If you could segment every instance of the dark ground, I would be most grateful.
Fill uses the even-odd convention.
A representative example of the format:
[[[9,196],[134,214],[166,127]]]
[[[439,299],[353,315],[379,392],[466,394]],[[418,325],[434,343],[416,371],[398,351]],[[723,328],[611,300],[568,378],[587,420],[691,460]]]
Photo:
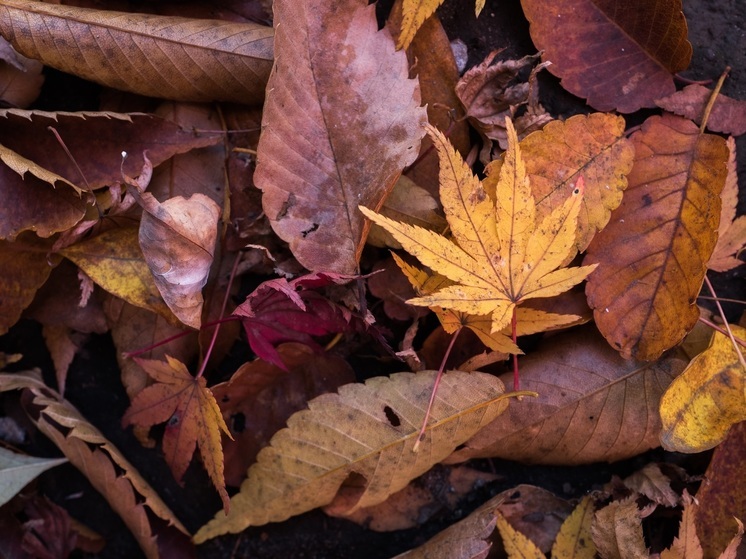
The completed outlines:
[[[420,544],[498,492],[524,482],[542,486],[565,498],[577,497],[609,481],[613,475],[625,476],[651,461],[683,462],[690,474],[703,473],[708,456],[688,458],[655,451],[622,463],[569,468],[535,467],[495,461],[480,461],[472,466],[499,473],[501,479],[470,495],[456,510],[446,511],[418,529],[384,534],[367,531],[349,522],[330,518],[317,510],[278,524],[251,529],[238,536],[219,538],[199,547],[199,558],[235,557],[301,559],[329,559],[355,557],[359,559],[385,559]],[[181,488],[173,479],[158,451],[142,449],[130,432],[121,430],[120,419],[129,403],[119,380],[113,345],[107,335],[92,338],[74,362],[68,381],[68,398],[117,445],[156,489],[186,526],[193,531],[214,515],[220,504],[199,464],[193,463]],[[746,99],[746,7],[741,0],[683,0],[695,54],[690,69],[683,73],[686,78],[716,80],[727,64],[733,69],[722,93],[737,99]],[[469,66],[479,63],[493,48],[506,47],[505,56],[514,59],[534,52],[518,0],[489,0],[480,18],[475,20],[470,0],[446,0],[439,13],[450,38],[463,40],[469,48]],[[66,465],[44,474],[39,481],[39,491],[67,509],[75,517],[106,537],[108,545],[97,557],[109,559],[140,558],[140,550],[117,516],[72,466]],[[50,375],[52,366],[41,339],[39,327],[24,321],[0,340],[0,351],[24,353],[23,367],[38,366]],[[560,89],[557,80],[545,72],[542,78],[542,101],[553,115],[565,115],[587,110],[583,102]],[[712,274],[720,295],[744,299],[743,267],[728,274]],[[49,99],[59,99],[61,87],[67,87],[72,98],[80,98],[81,88],[91,87],[76,80],[51,76],[47,84]],[[59,454],[50,442],[37,438],[25,450],[33,455],[54,456]],[[746,185],[746,136],[739,140],[739,182]],[[742,195],[739,214],[746,212]],[[0,396],[0,405],[8,402],[9,396]],[[741,312],[737,307],[731,307],[731,313]]]

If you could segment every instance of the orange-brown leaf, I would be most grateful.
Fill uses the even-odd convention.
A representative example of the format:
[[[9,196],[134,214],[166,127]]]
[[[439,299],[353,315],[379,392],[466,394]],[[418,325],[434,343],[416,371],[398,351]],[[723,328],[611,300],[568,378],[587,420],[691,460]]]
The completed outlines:
[[[738,198],[738,187],[735,140],[731,137],[727,141],[730,153],[728,161],[728,170],[724,188],[721,194],[722,208],[717,243],[708,263],[708,268],[720,272],[728,271],[743,263],[738,257],[746,245],[746,216],[736,217]]]
[[[194,450],[198,445],[203,463],[226,508],[229,502],[223,475],[223,454],[221,442],[221,431],[231,436],[214,397],[203,377],[195,377],[190,374],[185,365],[172,357],[167,356],[167,362],[141,359],[135,359],[156,382],[142,391],[133,401],[122,419],[123,425],[151,426],[167,421],[163,442],[165,457],[176,479],[180,481],[191,461]]]
[[[617,110],[623,113],[631,113],[641,108],[655,106],[654,101],[676,91],[672,75],[687,68],[692,54],[691,44],[687,40],[687,27],[680,0],[557,0],[548,4],[541,0],[521,0],[524,12],[531,25],[530,30],[533,41],[537,48],[543,51],[542,59],[552,61],[549,71],[562,79],[562,85],[573,94],[586,98],[591,106],[600,111]]]
[[[713,132],[720,132],[736,136],[746,133],[746,101],[733,99],[723,95],[719,94],[714,103],[709,114],[706,127]],[[701,124],[705,108],[713,92],[702,85],[692,84],[669,96],[656,101],[657,105],[666,110],[695,121],[697,124]]]
[[[720,194],[725,180],[728,151],[722,138],[700,132],[692,122],[672,115],[649,118],[632,138],[636,152],[635,164],[628,178],[629,184],[621,204],[612,214],[610,224],[594,238],[587,252],[585,263],[599,263],[585,287],[597,326],[612,346],[625,356],[645,360],[655,359],[682,339],[700,317],[696,299],[703,281],[707,263],[715,246],[720,215]]]
[[[336,0],[332,2],[313,0],[278,0],[274,5],[274,19],[277,30],[275,41],[275,66],[268,85],[269,94],[265,105],[254,180],[263,191],[263,207],[275,232],[289,243],[294,256],[308,269],[347,274],[355,273],[366,231],[364,218],[357,210],[358,203],[378,210],[405,166],[413,162],[417,154],[426,117],[416,80],[409,79],[406,54],[394,51],[393,40],[387,30],[377,31],[375,7],[362,0]]]

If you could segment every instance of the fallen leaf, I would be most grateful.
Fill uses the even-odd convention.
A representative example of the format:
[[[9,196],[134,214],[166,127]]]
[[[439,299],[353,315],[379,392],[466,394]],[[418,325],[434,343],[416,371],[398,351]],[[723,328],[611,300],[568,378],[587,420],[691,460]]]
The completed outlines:
[[[432,128],[428,130],[437,147],[441,162],[441,200],[455,241],[423,229],[395,222],[360,206],[364,215],[390,232],[405,249],[430,268],[455,283],[432,294],[409,300],[411,304],[449,309],[474,315],[491,314],[491,332],[500,331],[511,322],[516,305],[527,299],[557,295],[583,280],[594,267],[566,268],[557,269],[572,247],[576,222],[582,196],[582,188],[578,188],[565,204],[538,224],[535,219],[535,206],[514,129],[506,120],[511,140],[495,202],[488,196],[482,185],[440,132]]]
[[[598,553],[602,559],[649,559],[649,554],[644,541],[640,512],[634,500],[630,499],[622,501],[614,501],[597,511],[591,528],[592,538]]]
[[[215,399],[232,434],[232,440],[223,436],[223,450],[225,458],[225,477],[227,485],[240,486],[250,465],[255,462],[258,451],[267,445],[274,434],[285,426],[287,419],[294,413],[304,408],[307,401],[321,394],[335,391],[339,386],[355,381],[354,373],[346,361],[339,357],[328,353],[320,354],[303,344],[295,343],[284,343],[277,348],[277,353],[287,369],[282,369],[258,358],[241,366],[228,381],[216,385],[211,388]],[[256,413],[256,410],[270,410],[272,413]]]
[[[277,522],[331,502],[343,482],[352,475],[364,477],[367,486],[351,510],[380,503],[447,456],[457,446],[508,407],[502,383],[494,377],[481,373],[449,372],[443,376],[419,452],[412,451],[420,429],[437,371],[401,373],[389,377],[375,377],[362,384],[351,384],[340,387],[339,394],[326,394],[309,401],[309,409],[290,416],[287,428],[278,432],[267,447],[260,452],[238,494],[232,498],[230,513],[226,516],[221,513],[198,531],[194,538],[196,544],[227,532],[236,533],[247,527]]]
[[[589,496],[585,496],[578,504],[571,514],[567,517],[561,526],[551,550],[551,559],[594,559],[596,555],[596,549],[591,536],[591,529],[595,508],[593,499]]]
[[[3,53],[10,51],[8,57],[3,56],[0,65],[0,98],[5,106],[25,108],[34,102],[40,93],[44,78],[42,74],[43,65],[39,62],[16,53],[5,39],[0,37]]]
[[[28,483],[45,471],[60,464],[67,462],[67,458],[45,458],[29,456],[13,452],[0,446],[0,506],[4,505],[23,489]]]
[[[728,271],[744,263],[738,258],[746,245],[746,216],[736,217],[738,200],[738,187],[735,140],[731,137],[727,141],[730,154],[727,166],[727,175],[724,188],[721,194],[722,208],[717,243],[708,263],[708,268],[720,272]]]
[[[491,549],[491,537],[494,531],[496,520],[495,510],[501,501],[502,495],[491,499],[464,519],[446,528],[422,545],[414,549],[398,555],[391,559],[453,559],[457,558],[476,559],[486,559]]]
[[[674,354],[653,363],[645,363],[622,359],[601,337],[593,327],[587,326],[554,337],[520,360],[522,387],[538,392],[539,396],[511,406],[508,411],[479,433],[449,459],[448,463],[479,457],[494,457],[533,463],[570,465],[606,461],[611,462],[631,457],[659,445],[660,423],[658,412],[660,397],[673,378],[683,370],[688,361]],[[506,381],[511,372],[502,377]]]
[[[697,537],[695,521],[696,507],[690,495],[685,490],[682,497],[683,503],[683,510],[678,533],[670,547],[662,551],[660,555],[660,559],[702,559],[703,555],[703,550],[698,535]]]
[[[137,228],[133,227],[124,227],[108,230],[101,234],[63,249],[60,253],[80,267],[98,285],[110,293],[136,306],[151,310],[172,321],[178,322],[169,308],[163,301],[139,245]]]
[[[624,356],[644,360],[653,360],[681,341],[700,316],[695,302],[705,275],[707,262],[715,246],[720,213],[720,192],[725,181],[728,152],[723,139],[709,134],[701,134],[693,122],[671,115],[650,117],[631,138],[635,146],[635,163],[628,177],[629,183],[620,206],[614,211],[606,228],[595,236],[588,249],[584,263],[599,265],[586,284],[586,292],[597,326],[612,346]]]
[[[12,44],[18,52],[41,61],[46,65],[110,87],[147,96],[186,101],[223,101],[248,104],[261,103],[273,58],[271,28],[255,24],[161,16],[53,5],[25,0],[5,0],[0,10],[0,31]]]
[[[582,175],[585,187],[576,234],[575,245],[578,252],[585,251],[594,235],[607,225],[612,211],[620,205],[623,193],[627,185],[627,176],[633,167],[634,149],[633,143],[625,137],[625,120],[620,116],[603,113],[593,113],[589,115],[575,115],[564,121],[555,120],[546,124],[542,130],[528,135],[519,144],[524,158],[533,193],[537,201],[537,215],[539,220],[564,203],[570,191],[569,187]],[[483,181],[488,192],[492,193],[497,183],[502,162],[498,158],[485,169],[489,176]]]
[[[57,505],[45,497],[37,496],[24,505],[24,512],[28,519],[23,523],[23,537],[21,545],[24,551],[34,558],[45,559],[67,558],[75,550],[78,538],[73,526],[72,519],[65,509]]]
[[[156,285],[165,302],[177,318],[186,325],[196,329],[201,327],[203,300],[202,289],[207,282],[213,260],[217,238],[220,207],[205,194],[197,193],[187,198],[177,196],[160,203],[148,191],[135,195],[144,211],[140,223],[138,239],[144,259],[152,273]]]
[[[414,38],[417,32],[426,20],[435,13],[436,9],[442,4],[443,0],[403,0],[401,3],[401,20],[399,36],[397,42],[396,49],[408,49]]]
[[[654,463],[649,463],[623,480],[624,485],[635,492],[645,496],[653,502],[668,507],[674,507],[678,505],[680,501],[679,495],[671,488],[671,479],[662,472],[659,465]]]
[[[192,458],[195,449],[198,445],[202,462],[219,494],[227,512],[228,501],[223,472],[224,467],[221,440],[221,431],[231,436],[219,408],[203,376],[194,377],[181,362],[167,355],[167,362],[133,358],[156,382],[139,393],[132,401],[122,420],[123,427],[134,424],[147,427],[167,422],[163,440],[163,449],[166,459],[177,481],[181,480]]]
[[[77,352],[85,337],[79,334],[77,335],[65,326],[54,326],[44,325],[42,329],[42,335],[53,362],[54,366],[58,392],[64,396],[68,370]]]
[[[622,113],[632,113],[641,108],[655,106],[655,100],[675,92],[673,74],[688,68],[693,49],[687,38],[687,26],[680,0],[638,0],[624,4],[614,1],[592,0],[560,0],[549,5],[539,0],[522,0],[521,5],[530,24],[531,37],[536,48],[543,52],[542,59],[553,62],[548,71],[561,78],[563,87],[573,94],[587,99],[588,104],[600,111],[616,110]]]
[[[375,7],[362,0],[336,0],[332,3],[315,0],[279,0],[274,5],[276,64],[268,85],[269,94],[264,109],[254,181],[263,192],[263,207],[275,232],[290,244],[290,250],[306,269],[347,274],[355,273],[367,230],[364,218],[356,211],[359,204],[378,209],[393,187],[401,171],[416,158],[426,119],[425,109],[421,107],[417,82],[408,78],[408,65],[404,52],[394,52],[394,45],[388,30],[377,31]]]
[[[110,442],[69,403],[43,383],[38,372],[0,374],[0,391],[28,389],[31,396],[30,401],[26,407],[39,430],[54,442],[70,461],[106,499],[113,510],[119,515],[130,530],[148,559],[157,559],[159,555],[149,514],[154,514],[174,529],[187,534],[186,530],[157,494],[139,473]]]
[[[321,349],[312,337],[366,328],[366,324],[348,309],[329,300],[313,289],[333,284],[346,284],[356,277],[325,273],[315,273],[302,276],[290,281],[280,278],[264,282],[253,291],[242,304],[236,308],[232,315],[241,318],[252,351],[260,358],[283,369],[285,365],[275,349],[276,344],[290,341],[302,343],[312,348]]]
[[[704,476],[704,480],[696,494],[696,500],[699,504],[695,516],[696,529],[701,537],[705,559],[716,559],[728,545],[738,527],[736,519],[746,518],[746,477],[742,475],[746,464],[746,421],[733,426],[723,442],[716,447]]]
[[[724,439],[732,426],[746,419],[746,372],[729,336],[715,332],[709,347],[693,359],[686,369],[673,381],[661,399],[660,412],[662,422],[661,443],[666,450],[689,453],[700,452],[714,447]],[[746,335],[746,328],[731,324],[732,334],[743,339]]]
[[[687,118],[701,125],[705,107],[713,93],[710,89],[698,84],[690,84],[682,90],[655,101],[658,106],[668,111]],[[737,136],[746,133],[746,101],[736,100],[719,93],[709,114],[706,126],[709,130]]]
[[[542,551],[528,538],[520,532],[512,527],[501,513],[497,510],[496,515],[496,525],[500,533],[507,555],[509,559],[542,559],[546,557]]]

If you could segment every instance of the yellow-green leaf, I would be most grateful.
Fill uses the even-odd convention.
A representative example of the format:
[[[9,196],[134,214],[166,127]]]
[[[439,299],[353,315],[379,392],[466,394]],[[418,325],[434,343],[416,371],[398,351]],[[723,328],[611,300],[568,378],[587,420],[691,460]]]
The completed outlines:
[[[561,527],[551,551],[551,559],[593,559],[596,555],[596,549],[591,536],[591,527],[595,510],[593,500],[586,495],[563,523]]]
[[[505,410],[507,406],[502,383],[495,377],[481,373],[449,372],[442,377],[424,437],[417,452],[413,452],[437,372],[430,371],[416,374],[404,373],[370,379],[364,384],[349,384],[341,387],[338,394],[325,394],[308,402],[309,408],[290,417],[287,428],[279,431],[259,454],[240,490],[231,500],[230,513],[226,516],[221,512],[194,535],[197,543],[228,532],[235,533],[249,527],[280,521],[331,502],[343,482],[352,475],[366,480],[353,510],[378,504],[443,459],[456,447]]]
[[[682,374],[674,380],[661,399],[660,412],[662,422],[661,441],[664,448],[671,451],[693,453],[711,449],[723,440],[731,426],[746,419],[746,372],[729,337],[716,331],[709,348],[694,358]],[[733,334],[741,339],[746,338],[746,328],[732,325]]]

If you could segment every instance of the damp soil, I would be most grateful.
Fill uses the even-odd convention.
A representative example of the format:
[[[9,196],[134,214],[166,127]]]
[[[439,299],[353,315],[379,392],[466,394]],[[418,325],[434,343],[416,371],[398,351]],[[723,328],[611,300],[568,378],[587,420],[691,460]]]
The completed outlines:
[[[476,461],[471,466],[496,474],[499,478],[474,491],[455,507],[445,507],[424,525],[403,532],[377,533],[315,511],[279,523],[250,529],[239,535],[218,538],[198,547],[197,558],[312,559],[386,559],[422,543],[499,492],[523,483],[541,486],[566,499],[574,499],[610,481],[613,476],[624,477],[650,461],[670,461],[684,466],[690,474],[702,474],[707,463],[708,455],[685,457],[656,450],[617,464],[596,464],[578,467],[535,467],[503,461]],[[220,508],[220,502],[197,460],[190,467],[181,486],[175,482],[157,449],[144,449],[128,430],[121,429],[120,420],[129,402],[120,382],[113,343],[107,335],[91,337],[74,361],[68,381],[68,397],[125,455],[160,494],[189,530],[196,530]],[[737,99],[746,99],[746,13],[740,0],[684,0],[684,9],[689,25],[689,39],[695,49],[691,66],[682,76],[694,80],[716,80],[727,65],[733,68],[722,93]],[[469,0],[446,0],[439,13],[450,39],[462,41],[468,48],[468,67],[478,63],[493,49],[504,48],[505,57],[516,58],[535,52],[518,0],[489,0],[481,16],[476,20]],[[38,478],[38,490],[68,510],[72,516],[107,538],[106,548],[98,554],[76,553],[75,557],[118,559],[136,559],[143,556],[128,530],[82,475],[70,465],[56,468]],[[0,339],[0,351],[24,353],[22,367],[39,366],[53,384],[52,364],[44,346],[39,325],[24,320]],[[545,72],[541,79],[542,101],[552,114],[566,116],[589,110],[583,101],[562,90],[557,79]],[[49,109],[59,110],[60,94],[67,98],[68,110],[87,108],[76,106],[87,94],[96,94],[88,84],[52,73],[44,94],[57,105]],[[727,274],[713,274],[714,283],[720,295],[744,299],[743,267]],[[34,455],[58,456],[55,446],[38,435],[24,449]],[[746,184],[746,135],[738,140],[738,170],[740,184]],[[0,406],[12,406],[8,396],[0,396]],[[746,200],[741,196],[739,214],[746,213]],[[735,306],[728,309],[733,318],[742,310]],[[176,551],[173,557],[189,557]]]

